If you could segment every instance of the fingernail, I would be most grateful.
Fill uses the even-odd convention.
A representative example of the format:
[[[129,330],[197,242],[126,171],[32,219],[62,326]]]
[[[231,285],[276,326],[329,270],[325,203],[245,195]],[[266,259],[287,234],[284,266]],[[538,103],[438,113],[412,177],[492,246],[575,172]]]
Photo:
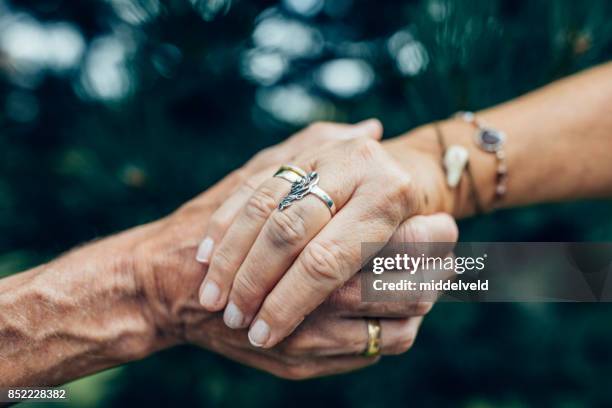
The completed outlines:
[[[232,302],[229,302],[224,312],[224,316],[223,316],[225,324],[230,328],[235,329],[242,327],[244,319],[244,316],[240,309]]]
[[[210,237],[206,237],[200,244],[198,248],[196,256],[196,260],[201,263],[205,263],[209,262],[212,253],[214,242]]]
[[[215,306],[219,298],[220,290],[217,284],[213,282],[207,282],[204,286],[201,292],[200,297],[200,302],[203,307],[207,308],[211,308]]]
[[[255,322],[251,328],[248,333],[248,337],[250,342],[253,346],[260,347],[264,345],[268,340],[270,336],[270,328],[268,324],[263,320],[260,319]]]

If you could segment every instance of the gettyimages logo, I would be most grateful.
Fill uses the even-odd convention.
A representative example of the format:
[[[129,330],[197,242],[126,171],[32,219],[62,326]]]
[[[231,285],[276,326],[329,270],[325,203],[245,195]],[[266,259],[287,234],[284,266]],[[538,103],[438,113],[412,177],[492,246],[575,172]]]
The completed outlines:
[[[361,292],[363,301],[424,301],[443,300],[469,302],[612,302],[612,243],[517,242],[473,243],[434,243],[362,244]]]
[[[485,262],[488,254],[477,257],[459,257],[453,256],[439,257],[426,256],[424,253],[417,257],[411,256],[407,254],[397,254],[393,257],[374,257],[372,271],[375,274],[381,274],[387,271],[406,271],[413,275],[420,270],[439,270],[452,271],[458,274],[462,274],[468,271],[481,271],[485,269]]]

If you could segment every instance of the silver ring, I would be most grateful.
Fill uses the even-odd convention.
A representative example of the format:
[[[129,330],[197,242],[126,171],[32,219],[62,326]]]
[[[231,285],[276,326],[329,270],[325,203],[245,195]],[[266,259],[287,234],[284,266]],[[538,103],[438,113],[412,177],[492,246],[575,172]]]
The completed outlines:
[[[336,212],[336,206],[331,196],[318,186],[319,176],[316,172],[307,173],[301,169],[295,166],[286,165],[281,167],[275,174],[274,177],[278,177],[291,182],[291,190],[281,201],[278,207],[281,211],[288,207],[294,202],[300,200],[310,193],[311,193],[321,200],[327,206],[333,218]]]

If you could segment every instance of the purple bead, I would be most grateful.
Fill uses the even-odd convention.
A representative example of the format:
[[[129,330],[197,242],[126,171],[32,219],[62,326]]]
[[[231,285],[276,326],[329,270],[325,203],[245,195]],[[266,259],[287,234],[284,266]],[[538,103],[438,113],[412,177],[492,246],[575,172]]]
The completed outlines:
[[[500,138],[496,131],[489,130],[484,130],[481,135],[481,139],[484,143],[488,145],[492,145],[496,144],[500,142]]]
[[[499,150],[504,141],[504,134],[501,132],[494,129],[488,128],[483,128],[478,132],[477,136],[477,140],[480,147],[486,151],[491,152],[495,152]]]

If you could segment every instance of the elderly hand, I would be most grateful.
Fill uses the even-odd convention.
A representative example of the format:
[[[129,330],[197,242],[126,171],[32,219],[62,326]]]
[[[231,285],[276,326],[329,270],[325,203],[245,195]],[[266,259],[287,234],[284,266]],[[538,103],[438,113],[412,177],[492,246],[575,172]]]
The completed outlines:
[[[412,346],[424,315],[431,309],[432,302],[383,302],[367,303],[361,302],[360,279],[356,276],[334,292],[289,336],[276,347],[267,349],[255,347],[249,342],[246,330],[234,330],[227,327],[220,314],[207,312],[200,306],[195,289],[202,278],[201,268],[184,255],[194,252],[198,233],[197,222],[209,217],[211,211],[209,195],[193,201],[157,225],[150,235],[154,238],[138,247],[137,258],[145,261],[138,269],[146,294],[147,314],[155,320],[158,331],[170,344],[191,343],[218,353],[239,362],[287,379],[301,379],[352,371],[375,363],[379,358],[361,356],[369,340],[365,317],[379,318],[381,329],[381,355],[402,354]],[[393,240],[399,242],[435,239],[442,241],[456,241],[457,229],[452,218],[445,214],[428,216],[416,216],[405,222],[394,234]],[[224,186],[217,186],[214,193],[222,195]]]
[[[281,162],[270,162],[271,167],[254,176],[211,217],[214,221],[200,248],[198,260],[211,263],[201,288],[200,297],[202,305],[210,311],[225,310],[224,319],[229,328],[250,328],[249,335],[252,345],[271,348],[294,330],[300,322],[335,290],[343,285],[361,266],[361,242],[386,242],[411,215],[431,213],[438,209],[439,198],[427,194],[432,188],[418,184],[421,178],[430,180],[433,172],[443,178],[442,170],[432,156],[418,153],[406,158],[410,165],[403,167],[377,142],[382,132],[379,121],[371,120],[349,129],[339,129],[338,125],[318,124],[305,129],[304,134],[314,135],[323,131],[341,133],[348,130],[359,135],[346,140],[329,142],[322,146],[312,143],[310,148],[289,161],[307,172],[316,171],[320,177],[319,187],[332,198],[339,213],[330,218],[330,208],[318,197],[310,193],[281,211],[277,206],[291,187],[286,180],[270,176]],[[448,232],[437,235],[430,229],[424,231],[424,241],[448,241]],[[445,219],[443,231],[450,231],[449,221]]]
[[[185,340],[210,349],[244,364],[258,368],[284,378],[301,379],[341,373],[365,367],[378,361],[378,357],[365,357],[361,355],[368,344],[368,334],[365,317],[379,318],[381,329],[381,355],[394,355],[403,353],[410,349],[414,342],[424,315],[432,308],[432,302],[379,302],[365,303],[361,301],[360,277],[355,276],[342,287],[334,292],[290,335],[275,347],[267,349],[254,347],[248,340],[245,330],[235,330],[228,328],[219,314],[212,314],[204,323],[196,320],[185,326]],[[430,216],[417,216],[404,223],[394,235],[393,240],[399,242],[428,240],[434,237],[447,242],[454,242],[457,237],[457,229],[453,219],[444,213]]]
[[[360,297],[359,280],[354,278],[327,296],[324,303],[315,310],[294,333],[273,349],[260,349],[250,344],[245,330],[232,330],[227,327],[219,314],[207,312],[198,302],[197,289],[202,279],[202,266],[192,261],[190,254],[195,253],[202,222],[206,222],[209,233],[216,237],[223,236],[224,227],[237,215],[241,207],[240,200],[248,199],[250,189],[242,181],[270,174],[266,168],[270,162],[293,160],[296,154],[312,143],[322,147],[357,138],[370,137],[371,122],[365,126],[333,125],[317,125],[297,134],[282,144],[265,150],[239,170],[203,195],[193,200],[168,217],[146,227],[155,229],[142,235],[150,238],[139,244],[136,252],[137,268],[147,301],[150,316],[155,320],[160,332],[172,343],[189,342],[220,353],[235,360],[286,378],[305,378],[349,371],[374,363],[377,359],[360,356],[366,347],[368,335],[365,317],[379,318],[382,329],[382,354],[396,354],[406,351],[414,340],[423,315],[431,308],[431,302],[362,303]],[[453,219],[443,213],[439,215],[412,217],[393,233],[396,241],[421,241],[425,240],[456,241],[457,229]]]

